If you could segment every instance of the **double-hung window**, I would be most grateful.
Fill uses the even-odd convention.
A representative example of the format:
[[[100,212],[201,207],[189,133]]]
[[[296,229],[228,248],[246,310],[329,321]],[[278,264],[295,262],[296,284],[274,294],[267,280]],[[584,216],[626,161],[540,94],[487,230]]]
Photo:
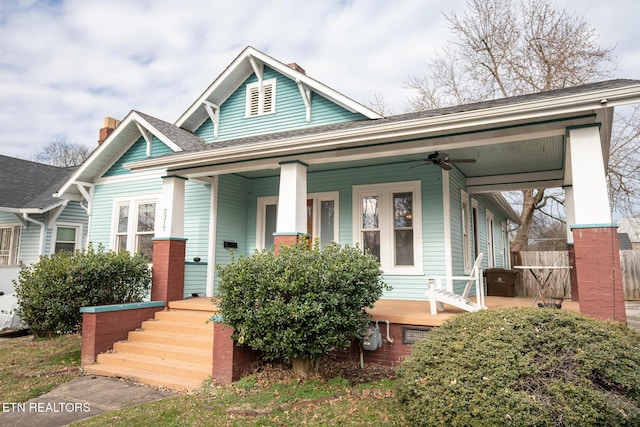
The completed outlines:
[[[20,225],[2,225],[0,228],[0,266],[12,266],[18,264],[18,252],[20,233]]]
[[[54,235],[55,235],[54,252],[56,253],[64,251],[69,252],[74,252],[78,249],[80,249],[80,239],[82,234],[81,225],[74,224],[58,223],[55,228]]]
[[[152,240],[155,234],[155,224],[156,202],[155,198],[143,199],[121,200],[115,202],[112,248],[118,251],[123,250],[127,250],[132,253],[139,253],[143,255],[151,261],[153,257],[153,244]]]
[[[394,183],[356,186],[353,187],[353,219],[354,241],[373,254],[380,262],[385,274],[422,274],[423,269],[421,244],[422,243],[420,181],[415,181]]]

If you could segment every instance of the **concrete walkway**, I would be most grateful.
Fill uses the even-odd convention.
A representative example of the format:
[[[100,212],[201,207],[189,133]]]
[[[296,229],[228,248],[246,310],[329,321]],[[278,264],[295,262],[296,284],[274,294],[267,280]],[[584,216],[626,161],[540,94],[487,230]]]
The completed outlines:
[[[89,376],[82,376],[60,386],[50,392],[21,404],[6,402],[2,402],[2,411],[0,415],[0,425],[4,427],[14,426],[34,427],[55,427],[62,426],[107,412],[130,406],[174,396],[173,392],[160,390],[147,386],[126,381],[103,377]]]

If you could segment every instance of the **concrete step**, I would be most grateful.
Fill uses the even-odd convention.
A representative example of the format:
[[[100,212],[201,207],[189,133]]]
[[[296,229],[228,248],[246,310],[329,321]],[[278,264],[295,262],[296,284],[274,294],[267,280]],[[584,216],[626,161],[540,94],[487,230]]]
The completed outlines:
[[[197,336],[208,336],[213,334],[213,330],[214,328],[213,323],[205,323],[181,322],[166,320],[151,320],[142,322],[141,329],[151,331],[161,331],[170,333],[185,334]]]
[[[108,365],[117,368],[124,368],[135,369],[144,372],[188,378],[203,381],[211,376],[212,366],[211,364],[206,365],[197,363],[163,359],[159,358],[128,353],[103,353],[98,355],[97,362],[101,365]]]
[[[206,365],[211,365],[212,361],[212,347],[205,349],[197,349],[181,346],[162,344],[158,344],[150,342],[130,341],[123,341],[114,343],[113,351],[116,353],[126,353],[154,357],[167,360],[174,360],[186,362],[191,362]]]
[[[170,333],[163,331],[146,330],[144,331],[135,331],[129,332],[128,337],[129,341],[138,342],[148,342],[158,344],[172,345],[185,347],[193,349],[212,350],[213,346],[213,332],[208,336],[197,336],[174,333]]]
[[[170,388],[179,391],[195,390],[201,387],[203,380],[186,378],[143,371],[136,369],[95,364],[84,366],[85,372],[95,375],[112,377],[123,378],[155,386]]]

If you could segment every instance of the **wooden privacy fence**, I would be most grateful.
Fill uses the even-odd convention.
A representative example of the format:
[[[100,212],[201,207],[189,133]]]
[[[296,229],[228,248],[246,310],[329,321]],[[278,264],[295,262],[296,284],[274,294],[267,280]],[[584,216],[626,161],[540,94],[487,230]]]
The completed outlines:
[[[640,300],[640,249],[633,250],[620,250],[620,258],[622,277],[626,300]],[[511,252],[511,265],[538,266],[569,266],[568,251],[525,251],[525,252]],[[568,269],[557,269],[546,271],[536,271],[536,274],[550,274],[549,281],[550,296],[557,298],[561,297],[570,298],[570,274]],[[520,270],[516,284],[516,296],[533,297],[537,295],[538,284],[529,270]]]

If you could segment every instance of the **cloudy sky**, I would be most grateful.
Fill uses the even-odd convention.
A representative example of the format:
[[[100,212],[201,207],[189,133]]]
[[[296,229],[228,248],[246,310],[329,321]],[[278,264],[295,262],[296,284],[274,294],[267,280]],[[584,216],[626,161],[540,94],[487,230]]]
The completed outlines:
[[[421,72],[430,56],[450,37],[442,17],[442,11],[464,9],[465,0],[325,0],[311,1],[289,0],[262,1],[236,0],[0,0],[0,154],[30,159],[43,145],[58,139],[94,146],[105,116],[123,118],[132,108],[173,123],[183,112],[246,46],[250,45],[284,62],[297,62],[313,77],[362,103],[372,100],[375,93],[382,94],[394,113],[402,112],[410,95],[401,86],[408,76]],[[611,0],[606,2],[593,0],[556,1],[583,16],[600,32],[603,47],[617,45],[618,67],[615,76],[640,79],[640,3],[635,0]]]

